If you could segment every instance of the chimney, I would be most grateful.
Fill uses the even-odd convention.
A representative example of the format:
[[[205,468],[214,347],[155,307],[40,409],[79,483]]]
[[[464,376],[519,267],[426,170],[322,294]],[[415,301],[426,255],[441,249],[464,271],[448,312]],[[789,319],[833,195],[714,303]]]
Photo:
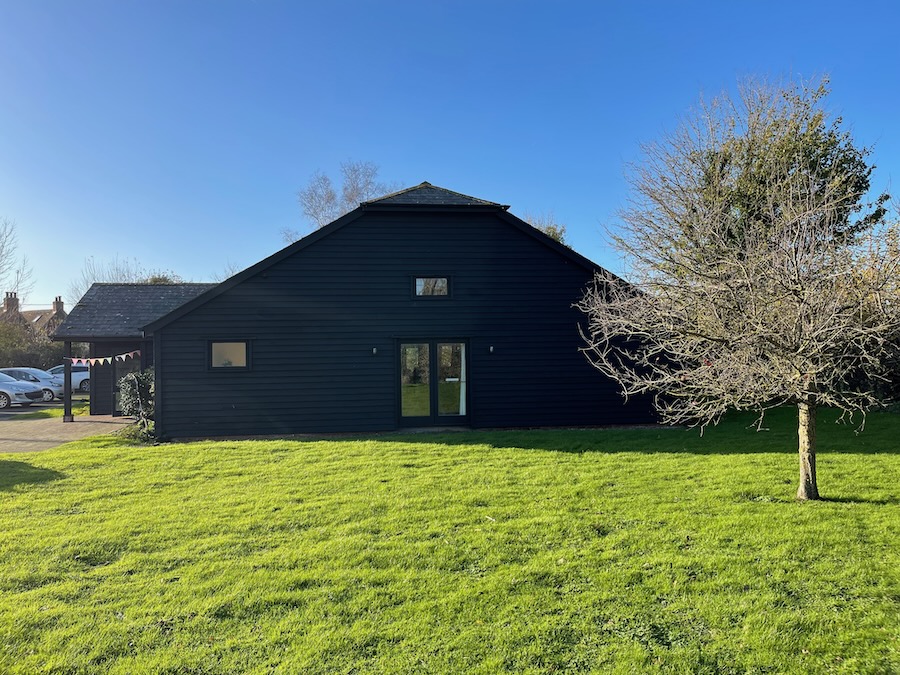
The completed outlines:
[[[19,310],[19,300],[16,292],[6,292],[3,308],[5,313],[17,313]]]
[[[60,313],[64,311],[64,304],[62,300],[61,296],[57,296],[54,301],[52,305],[53,313]]]

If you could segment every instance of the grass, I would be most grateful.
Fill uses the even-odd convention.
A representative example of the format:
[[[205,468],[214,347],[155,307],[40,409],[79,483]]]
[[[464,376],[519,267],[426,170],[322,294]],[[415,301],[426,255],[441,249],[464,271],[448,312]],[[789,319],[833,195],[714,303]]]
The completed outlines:
[[[700,436],[687,430],[508,431],[384,436],[339,440],[208,442],[141,447],[110,437],[80,442],[41,454],[0,456],[0,673],[524,673],[900,673],[900,470],[900,416],[874,414],[862,436],[820,415],[819,488],[831,501],[795,503],[796,456],[792,416],[781,412],[771,416],[769,432],[748,431],[749,418],[738,417]]]
[[[45,408],[29,412],[16,415],[14,419],[34,419],[57,418],[63,418],[64,410],[62,404],[51,408]],[[72,404],[72,412],[74,416],[89,415],[89,402],[87,398],[82,399],[73,399]]]

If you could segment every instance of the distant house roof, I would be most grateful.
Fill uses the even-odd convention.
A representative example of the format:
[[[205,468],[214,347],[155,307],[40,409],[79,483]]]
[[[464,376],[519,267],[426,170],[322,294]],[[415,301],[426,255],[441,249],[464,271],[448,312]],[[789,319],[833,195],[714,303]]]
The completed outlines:
[[[362,203],[362,207],[373,206],[421,205],[426,206],[484,206],[507,210],[508,206],[476,198],[433,185],[427,182],[423,182],[419,185],[404,189],[379,198]]]
[[[44,332],[54,318],[61,320],[67,315],[63,312],[61,317],[51,309],[44,309],[42,310],[27,310],[19,312],[23,318],[32,328],[37,333]]]
[[[22,325],[34,335],[47,335],[53,332],[58,325],[64,320],[67,315],[65,311],[61,296],[56,297],[51,308],[34,310],[20,310],[19,298],[17,292],[7,292],[0,310],[0,322]]]
[[[55,340],[65,340],[86,342],[116,339],[139,339],[143,337],[143,327],[217,285],[206,283],[155,284],[120,284],[94,283],[51,337]]]

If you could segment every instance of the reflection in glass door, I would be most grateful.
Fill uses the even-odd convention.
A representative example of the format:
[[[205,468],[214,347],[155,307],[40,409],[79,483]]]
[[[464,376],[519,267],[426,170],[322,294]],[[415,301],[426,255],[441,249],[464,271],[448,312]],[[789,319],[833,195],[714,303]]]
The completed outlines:
[[[437,347],[438,355],[438,403],[437,408],[439,416],[466,415],[465,344],[461,343],[439,343]]]
[[[466,345],[462,342],[433,342],[400,343],[400,406],[401,418],[418,424],[458,422],[467,415],[467,378]]]
[[[429,343],[401,344],[400,361],[401,401],[401,413],[403,417],[431,417]]]

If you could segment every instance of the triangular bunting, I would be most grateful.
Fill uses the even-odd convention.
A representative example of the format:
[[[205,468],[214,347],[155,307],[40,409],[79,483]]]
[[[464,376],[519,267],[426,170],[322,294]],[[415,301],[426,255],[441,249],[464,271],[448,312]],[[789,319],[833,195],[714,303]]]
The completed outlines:
[[[71,361],[72,365],[83,365],[110,364],[114,362],[123,362],[129,359],[134,359],[139,358],[141,354],[140,350],[132,351],[112,356],[83,358],[79,357],[64,357]]]

